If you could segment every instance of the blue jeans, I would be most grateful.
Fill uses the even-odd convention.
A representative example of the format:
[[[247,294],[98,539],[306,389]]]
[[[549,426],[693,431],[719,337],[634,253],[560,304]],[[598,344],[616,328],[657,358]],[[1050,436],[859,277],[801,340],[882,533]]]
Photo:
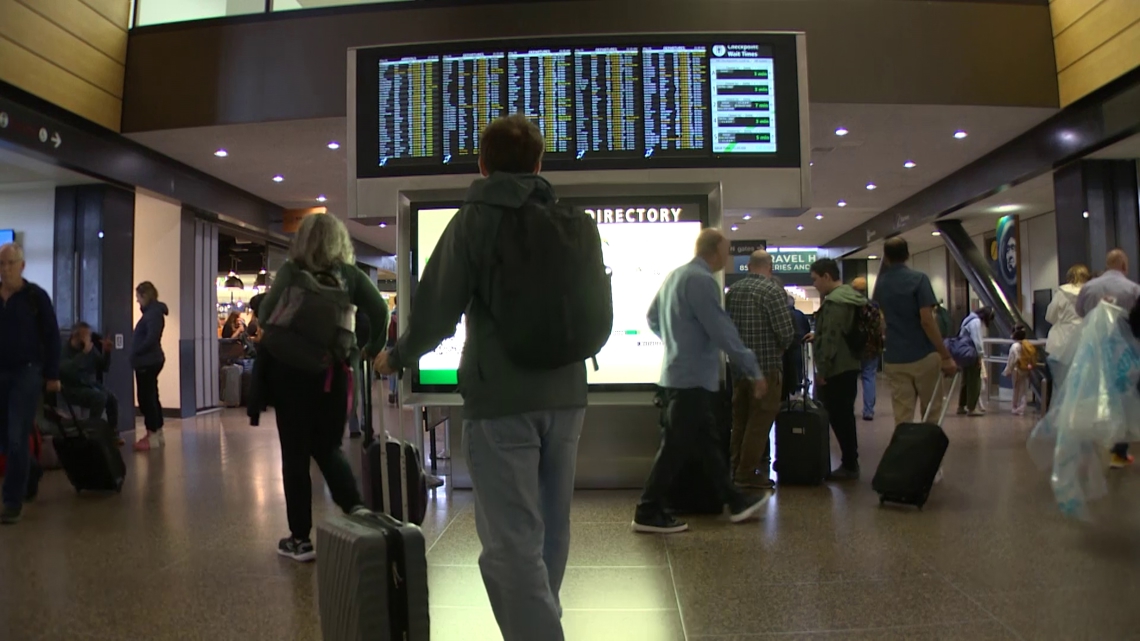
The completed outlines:
[[[568,557],[570,538],[570,506],[573,496],[577,451],[585,413],[585,408],[543,411],[486,420],[464,420],[464,447],[474,489],[477,532],[483,547],[479,562],[486,589],[504,641],[563,641],[559,595]]]
[[[863,415],[866,417],[873,417],[877,400],[876,380],[879,364],[879,358],[876,357],[862,361],[861,377],[863,390]]]
[[[2,500],[5,507],[21,508],[26,496],[32,462],[29,443],[42,394],[44,382],[41,367],[29,366],[15,371],[0,371],[0,445],[7,457],[7,469],[2,488]]]

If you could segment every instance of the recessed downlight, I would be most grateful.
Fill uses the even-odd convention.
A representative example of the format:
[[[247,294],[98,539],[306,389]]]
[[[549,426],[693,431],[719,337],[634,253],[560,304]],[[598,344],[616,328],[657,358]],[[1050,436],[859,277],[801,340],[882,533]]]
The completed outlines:
[[[837,206],[843,208],[841,207],[846,207],[848,203],[844,200],[840,200],[837,202]]]
[[[386,222],[382,222],[377,225],[381,228],[385,228],[387,227],[387,223]]]
[[[749,214],[745,214],[742,218],[742,220],[747,221],[751,220],[752,218],[753,217]]]
[[[849,131],[849,130],[844,127],[840,127],[835,130],[835,134],[838,136],[844,136],[848,135]]]
[[[941,236],[941,232],[939,231],[934,231],[930,233],[932,234],[931,235],[936,237]]]
[[[817,213],[815,217],[817,221],[818,220],[822,220],[824,217],[825,216],[821,213]]]
[[[1084,219],[1088,219],[1089,217],[1090,216],[1088,211],[1084,211],[1082,215]]]
[[[330,141],[327,145],[327,147],[331,150],[336,150],[340,148],[340,143],[334,140],[335,141]]]
[[[879,256],[875,255],[869,255],[868,258],[868,260],[878,260],[879,258]]]
[[[870,183],[867,183],[865,188],[869,191],[873,191],[873,190],[877,189],[877,185],[872,182],[868,182]]]
[[[908,160],[903,163],[904,168],[909,169],[915,168],[917,166],[915,162],[911,160]]]
[[[228,151],[223,148],[218,148],[214,153],[215,157],[224,158],[228,156]]]
[[[954,138],[960,140],[967,138],[969,133],[964,130],[957,130],[953,135]]]
[[[321,194],[316,199],[317,202],[321,202],[322,203],[327,201],[327,197],[325,195]]]
[[[730,227],[731,231],[738,231],[739,227],[737,225],[733,225]]]
[[[280,183],[284,181],[284,176],[279,174],[278,175],[274,175],[272,179],[274,181],[272,182]]]
[[[802,225],[797,225],[796,230],[798,231],[802,231],[804,230],[804,226]]]

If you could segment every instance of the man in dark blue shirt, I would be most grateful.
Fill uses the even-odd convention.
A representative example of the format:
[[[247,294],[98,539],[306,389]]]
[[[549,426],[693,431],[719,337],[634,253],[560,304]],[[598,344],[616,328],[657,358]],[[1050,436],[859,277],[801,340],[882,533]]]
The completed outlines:
[[[35,417],[46,385],[47,392],[59,392],[60,341],[58,324],[51,299],[44,290],[23,279],[25,264],[22,248],[13,243],[0,246],[0,445],[7,456],[7,470],[2,489],[3,508],[0,512],[0,524],[14,524],[19,521],[27,491],[32,464],[29,440],[33,432]]]
[[[937,302],[928,277],[923,273],[909,268],[906,264],[910,256],[907,242],[899,236],[887,240],[884,247],[885,262],[877,279],[873,299],[880,307],[886,323],[884,371],[891,387],[895,425],[913,421],[917,401],[924,414],[928,405],[932,405],[930,414],[935,417],[941,412],[942,396],[935,398],[941,376],[954,374],[956,366],[943,342],[934,313]]]

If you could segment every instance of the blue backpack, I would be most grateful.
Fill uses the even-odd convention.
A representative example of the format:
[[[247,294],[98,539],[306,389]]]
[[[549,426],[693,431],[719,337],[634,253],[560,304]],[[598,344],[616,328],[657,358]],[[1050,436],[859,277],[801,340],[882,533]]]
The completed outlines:
[[[958,336],[950,338],[946,338],[944,342],[953,359],[960,368],[967,368],[976,366],[979,361],[979,356],[975,344],[970,336],[965,330],[967,323],[972,319],[973,314],[964,320],[960,328]]]

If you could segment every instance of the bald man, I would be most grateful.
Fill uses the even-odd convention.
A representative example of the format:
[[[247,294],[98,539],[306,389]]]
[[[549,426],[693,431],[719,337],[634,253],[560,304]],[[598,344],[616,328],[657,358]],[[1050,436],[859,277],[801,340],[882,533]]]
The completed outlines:
[[[864,421],[873,421],[877,401],[877,376],[881,354],[876,355],[861,360],[861,373],[860,378],[863,390],[863,408],[862,417]],[[855,290],[869,300],[871,297],[868,290],[868,279],[861,276],[855,278],[851,284]]]
[[[44,389],[54,393],[60,390],[59,376],[61,345],[60,334],[51,299],[44,290],[24,280],[25,263],[23,251],[19,245],[12,243],[0,246],[0,408],[0,434],[7,457],[7,469],[2,488],[3,507],[0,511],[0,525],[13,525],[20,521],[24,500],[34,497],[34,488],[38,478],[38,469],[31,457],[29,442]]]
[[[695,259],[669,274],[651,305],[646,317],[649,327],[662,340],[665,350],[660,381],[663,405],[662,422],[662,440],[633,521],[634,532],[670,534],[686,531],[689,527],[664,510],[668,496],[682,469],[695,458],[716,495],[710,502],[729,507],[731,522],[740,523],[755,517],[768,499],[767,494],[760,498],[746,495],[732,483],[717,424],[716,407],[720,400],[721,367],[720,352],[725,352],[737,376],[750,380],[755,398],[762,398],[767,392],[767,384],[753,352],[746,347],[728,315],[721,305],[722,289],[716,276],[731,262],[729,240],[716,229],[706,229],[698,236]]]
[[[780,407],[783,390],[783,356],[793,341],[794,331],[791,313],[786,302],[787,293],[773,275],[773,259],[766,250],[758,250],[750,256],[747,276],[731,286],[726,297],[726,309],[744,343],[754,354],[768,385],[766,395],[755,399],[751,383],[746,378],[734,381],[730,459],[735,483],[747,489],[770,489],[775,486],[770,477],[771,468],[770,431]]]
[[[1140,286],[1128,278],[1129,260],[1127,253],[1120,249],[1113,249],[1106,255],[1106,270],[1104,274],[1091,280],[1082,287],[1078,296],[1076,306],[1077,313],[1082,319],[1103,300],[1110,300],[1126,310],[1131,310],[1140,298]],[[1117,445],[1111,450],[1110,467],[1117,470],[1134,464],[1134,457],[1129,454],[1129,446],[1126,442]]]

